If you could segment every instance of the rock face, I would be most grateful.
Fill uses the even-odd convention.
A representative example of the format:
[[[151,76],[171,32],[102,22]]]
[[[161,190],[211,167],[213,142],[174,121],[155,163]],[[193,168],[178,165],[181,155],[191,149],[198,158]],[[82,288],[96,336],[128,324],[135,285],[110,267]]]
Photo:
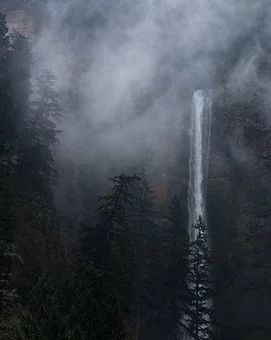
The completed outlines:
[[[271,229],[271,133],[265,106],[267,92],[256,84],[250,84],[246,89],[242,88],[232,91],[228,89],[220,90],[215,100],[213,117],[210,168],[210,174],[208,186],[208,209],[209,223],[211,230],[213,250],[215,254],[218,287],[221,292],[216,302],[217,310],[217,321],[226,339],[238,339],[246,340],[271,338],[271,316],[269,309],[271,302],[270,288],[271,284],[271,253],[270,249]]]

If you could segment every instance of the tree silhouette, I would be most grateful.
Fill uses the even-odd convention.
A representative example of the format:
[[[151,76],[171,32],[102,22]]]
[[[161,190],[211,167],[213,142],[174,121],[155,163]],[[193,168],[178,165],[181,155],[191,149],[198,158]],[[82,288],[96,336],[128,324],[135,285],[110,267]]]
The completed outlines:
[[[207,231],[207,227],[200,216],[194,227],[196,235],[196,239],[190,243],[188,262],[189,260],[186,282],[187,280],[187,288],[183,298],[184,304],[183,310],[184,316],[181,322],[181,327],[192,339],[199,340],[209,339],[212,334],[211,320],[212,308],[213,285],[211,281],[210,258],[210,252],[208,244]]]

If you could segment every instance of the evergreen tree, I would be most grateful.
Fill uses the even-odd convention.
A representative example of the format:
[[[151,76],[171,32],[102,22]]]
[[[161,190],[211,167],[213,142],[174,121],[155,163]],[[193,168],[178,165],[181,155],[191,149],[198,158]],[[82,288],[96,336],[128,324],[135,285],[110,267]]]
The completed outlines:
[[[96,267],[104,273],[104,279],[118,297],[121,310],[130,322],[135,325],[136,338],[138,338],[140,329],[140,319],[146,319],[150,306],[154,306],[159,299],[158,286],[158,276],[160,264],[159,259],[159,235],[156,212],[153,205],[154,196],[145,179],[137,176],[120,175],[112,179],[113,187],[110,193],[99,200],[99,213],[97,226],[93,228],[85,228],[85,236],[82,243],[84,260],[93,259]]]
[[[161,263],[159,254],[160,248],[160,231],[158,221],[157,212],[155,208],[155,199],[154,194],[143,175],[141,181],[135,182],[132,188],[132,199],[131,203],[127,208],[127,237],[129,242],[124,243],[124,247],[129,247],[126,252],[130,255],[128,268],[125,273],[130,278],[131,286],[130,311],[131,317],[135,322],[135,338],[140,339],[141,323],[152,317],[153,310],[157,309],[160,299],[160,294],[159,275]]]
[[[171,200],[169,210],[163,224],[161,245],[162,243],[162,255],[163,259],[162,261],[161,279],[163,287],[163,305],[166,310],[165,314],[168,316],[170,330],[171,330],[175,335],[179,327],[179,321],[182,316],[182,312],[180,308],[182,304],[182,296],[186,288],[186,284],[185,280],[187,273],[189,245],[188,234],[186,219],[183,218],[183,213],[181,207],[181,199],[177,194]]]
[[[52,186],[55,182],[57,173],[54,166],[53,151],[52,149],[57,141],[58,134],[57,123],[61,115],[61,111],[59,103],[59,98],[54,86],[55,79],[48,71],[43,71],[36,81],[32,96],[29,99],[28,110],[24,117],[20,130],[16,166],[16,171],[17,187],[19,191],[16,202],[17,204],[17,241],[20,250],[24,253],[25,259],[24,274],[23,272],[24,280],[21,280],[22,290],[26,292],[35,280],[35,276],[54,267],[53,261],[56,241],[52,238],[60,235],[56,230],[56,216],[54,207],[52,203]]]
[[[132,286],[131,277],[129,276],[131,263],[131,249],[128,231],[127,207],[131,205],[133,200],[132,187],[135,182],[139,182],[140,178],[136,175],[132,176],[123,174],[109,179],[113,184],[110,193],[98,199],[98,218],[96,226],[86,226],[83,224],[81,243],[81,254],[80,265],[83,269],[89,261],[93,261],[95,268],[103,273],[105,282],[119,299],[121,311],[127,315],[131,306]]]
[[[212,332],[211,325],[212,303],[211,299],[213,294],[213,287],[211,279],[210,264],[210,255],[207,234],[207,228],[200,216],[199,219],[194,227],[195,227],[196,239],[190,243],[188,271],[186,281],[187,279],[187,290],[183,300],[184,300],[184,309],[183,307],[184,316],[181,323],[181,326],[184,330],[192,339],[199,340],[210,339]]]
[[[131,190],[131,185],[136,181],[141,179],[137,176],[127,176],[124,174],[120,175],[109,179],[113,185],[110,193],[98,199],[98,223],[94,226],[86,226],[82,223],[83,226],[82,231],[83,236],[82,239],[82,262],[87,263],[92,260],[97,268],[102,269],[106,264],[109,259],[110,254],[117,231],[118,227],[127,221],[126,209],[127,205],[131,204],[132,199]]]
[[[20,323],[17,332],[18,339],[24,340],[62,340],[65,338],[66,326],[66,315],[61,304],[61,299],[55,284],[49,279],[45,277],[41,277],[32,289],[27,306],[21,310],[20,316]]]
[[[127,339],[127,332],[123,323],[120,312],[117,300],[114,296],[114,294],[108,285],[106,285],[102,274],[94,270],[92,266],[87,266],[77,282],[75,295],[72,308],[70,313],[68,339],[75,340],[79,339],[86,340],[90,339],[95,340],[122,340]]]
[[[11,110],[11,96],[10,77],[11,55],[11,47],[10,40],[8,34],[8,29],[6,21],[6,17],[0,13],[0,160],[1,170],[4,166],[6,167],[10,158],[9,156],[12,145],[12,141],[14,133],[14,123]]]
[[[33,99],[24,123],[20,138],[20,146],[18,154],[17,171],[21,182],[26,186],[29,191],[38,193],[47,204],[52,198],[51,185],[55,182],[56,174],[52,152],[52,148],[57,142],[57,137],[60,132],[57,128],[57,124],[61,117],[61,111],[58,94],[55,89],[55,77],[47,71],[43,71],[37,79],[36,84],[34,88]]]
[[[29,39],[24,36],[16,31],[11,34],[11,58],[10,71],[9,69],[11,83],[12,95],[12,114],[14,121],[16,136],[17,147],[19,142],[18,139],[20,132],[22,129],[29,113],[30,108],[29,101],[32,92],[31,79],[32,53],[30,44]]]
[[[11,307],[16,296],[13,283],[15,274],[14,267],[16,256],[14,240],[15,217],[14,200],[13,162],[15,141],[16,137],[15,130],[15,123],[12,110],[12,102],[13,98],[12,94],[10,73],[11,61],[11,45],[8,33],[8,29],[5,16],[0,13],[0,307],[1,323],[4,322],[2,318],[7,310]]]

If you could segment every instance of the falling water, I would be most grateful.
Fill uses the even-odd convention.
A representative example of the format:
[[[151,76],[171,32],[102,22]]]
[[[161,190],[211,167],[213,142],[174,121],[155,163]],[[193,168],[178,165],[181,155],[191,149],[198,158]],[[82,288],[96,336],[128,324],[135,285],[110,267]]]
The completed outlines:
[[[209,89],[205,90],[198,90],[193,93],[193,105],[190,134],[190,141],[189,180],[188,205],[189,213],[189,236],[191,241],[195,240],[196,236],[194,226],[200,216],[206,222],[206,193],[208,173],[210,144],[211,122],[212,100],[212,90]],[[181,332],[180,340],[192,340],[190,336],[182,331]],[[182,323],[186,323],[184,316],[182,319]]]
[[[206,185],[208,174],[210,142],[212,98],[212,90],[208,89],[206,90],[198,90],[194,92],[193,99],[193,105],[190,135],[190,157],[189,166],[190,170],[189,189],[188,198],[189,220],[189,233],[191,241],[195,239],[195,231],[193,226],[197,221],[200,215],[206,222]]]

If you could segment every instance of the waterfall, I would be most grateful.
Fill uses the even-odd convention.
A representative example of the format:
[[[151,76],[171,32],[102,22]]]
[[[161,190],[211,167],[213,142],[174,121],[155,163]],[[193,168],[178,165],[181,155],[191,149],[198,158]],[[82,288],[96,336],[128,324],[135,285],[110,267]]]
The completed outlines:
[[[191,240],[195,240],[195,231],[193,226],[197,221],[200,215],[206,222],[206,190],[208,174],[210,143],[211,121],[212,99],[212,90],[208,89],[204,90],[196,90],[193,95],[193,104],[191,124],[190,135],[190,152],[189,169],[190,173],[188,199],[189,221],[189,235]]]
[[[200,216],[206,222],[207,217],[206,214],[206,194],[208,174],[210,145],[211,123],[212,99],[212,90],[208,89],[204,90],[201,89],[194,92],[193,97],[193,103],[190,133],[190,148],[189,171],[189,186],[188,199],[189,221],[189,236],[191,241],[195,240],[196,236],[194,226]],[[182,340],[192,340],[190,336],[184,332],[182,330],[179,338]],[[185,317],[182,318],[182,323],[185,323]]]

